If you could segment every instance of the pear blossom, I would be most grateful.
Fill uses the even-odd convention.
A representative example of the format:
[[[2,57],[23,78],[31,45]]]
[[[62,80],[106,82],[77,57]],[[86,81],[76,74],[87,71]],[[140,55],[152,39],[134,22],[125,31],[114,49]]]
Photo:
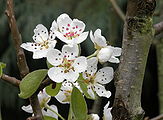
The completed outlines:
[[[55,82],[60,83],[64,81],[65,80],[67,80],[71,82],[75,82],[78,78],[80,73],[86,70],[87,66],[87,62],[86,57],[82,56],[78,57],[79,52],[78,47],[77,45],[69,46],[71,45],[64,45],[62,49],[62,52],[56,49],[50,50],[47,54],[47,59],[50,64],[54,66],[48,70],[48,75],[52,81],[53,80]]]
[[[33,59],[37,59],[41,58],[46,57],[46,55],[49,50],[54,48],[56,44],[56,40],[55,39],[56,35],[55,35],[54,31],[58,28],[55,20],[54,20],[50,29],[50,30],[49,34],[47,28],[43,25],[42,24],[38,24],[34,30],[34,33],[33,38],[34,42],[29,42],[21,44],[21,47],[28,51],[33,52]]]
[[[117,47],[115,47],[108,45],[107,44],[105,37],[101,35],[101,31],[102,30],[98,29],[94,32],[94,36],[91,30],[90,32],[90,36],[91,40],[94,44],[96,49],[100,50],[99,51],[97,55],[97,57],[99,60],[99,62],[103,63],[108,61],[112,63],[118,63],[120,62],[118,58],[115,58],[121,55],[121,50],[122,52],[121,48]]]
[[[100,117],[96,114],[91,114],[89,115],[87,120],[100,120]]]
[[[103,120],[112,120],[112,116],[111,111],[112,108],[108,108],[110,103],[110,101],[108,101],[108,103],[104,106],[103,115],[104,113]]]
[[[64,81],[62,84],[62,85],[59,92],[55,97],[60,103],[65,104],[69,104],[70,102],[71,95],[73,87],[73,85],[79,89],[81,91],[79,84],[77,82],[73,83],[72,83],[68,81]]]
[[[85,24],[81,21],[77,19],[73,19],[73,21],[67,14],[63,13],[65,14],[61,14],[57,19],[58,31],[55,31],[56,36],[62,41],[68,44],[78,44],[82,42],[87,38],[88,34],[88,32],[83,32],[85,28]]]
[[[88,91],[87,91],[90,96],[95,99],[95,92],[100,96],[109,98],[111,96],[111,92],[106,90],[104,86],[102,86],[110,82],[113,78],[113,68],[111,67],[105,67],[101,69],[100,68],[97,72],[97,65],[98,61],[96,57],[93,57],[87,60],[87,62],[88,66],[87,64],[87,69],[83,74],[84,82],[88,84],[87,89],[88,87]]]
[[[50,101],[51,97],[52,96],[49,96],[46,92],[44,88],[42,92],[41,90],[38,95],[38,98],[42,112],[44,116],[48,116],[58,119],[58,116],[54,113],[48,109],[46,110],[44,110],[45,106],[45,104],[46,104]],[[22,108],[24,111],[29,113],[33,113],[32,106],[30,105],[26,106],[22,106]],[[56,106],[54,105],[50,105],[51,109],[53,109],[57,114],[58,112],[58,110]]]

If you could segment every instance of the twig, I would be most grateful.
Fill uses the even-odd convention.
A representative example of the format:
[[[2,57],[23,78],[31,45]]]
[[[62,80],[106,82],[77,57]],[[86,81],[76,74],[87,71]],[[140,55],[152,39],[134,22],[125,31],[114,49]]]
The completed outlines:
[[[119,17],[124,21],[125,21],[125,16],[121,9],[120,8],[117,4],[115,0],[109,0],[111,3],[113,7],[113,8]]]
[[[155,36],[156,35],[160,34],[163,30],[163,21],[154,25],[155,32]]]
[[[9,76],[5,74],[4,73],[1,77],[1,79],[17,87],[19,86],[20,82],[20,80],[19,80],[14,77]]]
[[[42,90],[43,89],[47,86],[51,84],[52,83],[56,83],[54,82],[49,78],[46,78],[41,84],[39,88],[38,87],[38,91]]]
[[[14,14],[13,4],[13,0],[7,0],[7,8],[5,12],[8,18],[9,24],[13,38],[14,42],[15,50],[16,48],[17,62],[20,73],[20,75],[22,78],[29,73],[29,69],[27,65],[25,55],[23,50],[20,46],[22,43],[21,35],[20,34],[18,28],[16,24],[16,20]],[[43,116],[41,110],[38,99],[37,95],[36,93],[32,95],[29,99],[30,99],[30,103],[32,107],[34,115],[39,118],[36,120],[43,120]]]
[[[17,26],[15,17],[13,9],[13,0],[7,0],[7,7],[5,12],[8,18],[9,24],[13,38],[14,41],[14,45],[16,50],[17,58],[17,62],[19,69],[21,77],[25,77],[24,76],[29,73],[29,69],[26,62],[26,58],[23,50],[20,46],[22,43],[21,35],[20,34]]]
[[[148,120],[159,120],[163,119],[163,114],[160,115],[155,117],[151,119]]]
[[[32,116],[34,117],[29,117],[25,120],[38,120],[38,117]]]

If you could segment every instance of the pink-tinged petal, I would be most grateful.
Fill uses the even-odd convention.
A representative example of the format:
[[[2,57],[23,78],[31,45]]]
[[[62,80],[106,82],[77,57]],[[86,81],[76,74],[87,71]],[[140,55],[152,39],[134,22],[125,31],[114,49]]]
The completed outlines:
[[[71,26],[71,31],[72,31],[77,34],[81,34],[84,30],[85,28],[85,24],[81,21],[77,19],[73,19]]]
[[[121,61],[119,59],[113,56],[109,59],[109,62],[114,63],[119,63]]]
[[[87,37],[89,32],[84,32],[82,33],[78,36],[79,37],[74,38],[74,43],[78,44],[84,42],[82,41],[86,40]]]
[[[69,60],[73,60],[74,59],[78,56],[79,52],[78,45],[71,45],[73,46],[69,45],[64,45],[62,48],[62,52],[64,56],[65,57]]]
[[[93,75],[97,70],[98,59],[95,57],[93,57],[87,60],[87,68],[86,73]]]
[[[93,90],[92,89],[93,86],[92,85],[88,85],[87,87],[88,91],[87,89],[88,94],[93,98],[91,99],[95,99],[95,94]]]
[[[85,71],[87,67],[87,61],[86,57],[80,56],[82,57],[78,57],[74,62],[72,66],[74,67],[75,72],[76,72],[80,73]]]
[[[106,47],[104,48],[102,48],[97,55],[98,58],[101,63],[103,63],[109,61],[109,60],[111,57],[113,53],[113,49],[110,47],[111,48]]]
[[[94,85],[94,91],[99,95],[97,96],[109,98],[111,96],[111,92],[110,91],[106,91],[105,87],[97,83]]]
[[[35,43],[32,43],[29,42],[21,44],[21,46],[19,46],[28,51],[29,51],[33,52],[39,50],[40,50],[41,46],[39,44]]]
[[[69,70],[69,72],[65,73],[65,78],[67,81],[74,82],[78,79],[79,75],[79,73],[77,72],[72,71],[74,70]]]
[[[53,67],[48,70],[48,74],[49,78],[55,82],[59,83],[63,82],[65,78],[64,77],[64,68],[60,67]]]
[[[72,40],[69,40],[65,37],[64,36],[61,32],[55,31],[55,35],[62,41],[68,44],[72,43]]]
[[[61,64],[63,60],[63,55],[60,51],[56,49],[51,49],[53,50],[49,50],[47,54],[47,59],[49,63],[55,66],[57,66]]]
[[[112,67],[105,67],[99,70],[98,71],[96,74],[95,81],[96,81],[101,84],[107,84],[108,83],[113,79],[114,71]]]
[[[71,28],[71,26],[70,26],[72,22],[72,20],[68,15],[64,13],[65,14],[61,14],[57,19],[57,22],[60,32],[65,33],[63,34],[70,32]]]
[[[120,56],[122,52],[122,49],[118,47],[113,47],[113,56]]]
[[[30,105],[26,106],[22,106],[22,110],[24,110],[24,111],[29,113],[33,113],[32,106]]]
[[[37,43],[39,43],[47,40],[48,38],[48,31],[46,27],[41,24],[38,24],[34,30],[33,40]]]

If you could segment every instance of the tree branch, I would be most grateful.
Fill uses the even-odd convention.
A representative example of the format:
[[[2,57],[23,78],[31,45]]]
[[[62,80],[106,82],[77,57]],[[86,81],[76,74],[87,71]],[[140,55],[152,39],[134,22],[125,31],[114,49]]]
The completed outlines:
[[[17,62],[21,77],[23,77],[27,74],[29,73],[29,69],[26,62],[26,58],[23,50],[20,46],[22,43],[21,35],[20,34],[17,26],[15,17],[13,9],[13,0],[7,0],[7,7],[5,12],[8,18],[9,25],[10,27],[14,42],[14,45],[16,50],[17,58]]]
[[[149,120],[162,120],[163,118],[163,114],[160,115]]]
[[[17,87],[19,86],[20,82],[21,81],[15,78],[16,77],[11,77],[5,74],[4,73],[1,77],[1,79]]]
[[[13,0],[7,0],[7,7],[5,12],[8,18],[9,25],[10,27],[14,42],[14,44],[16,51],[17,59],[17,63],[20,73],[20,75],[22,78],[29,73],[29,69],[26,62],[26,58],[23,50],[20,46],[22,43],[21,35],[20,34],[17,26],[15,17],[14,13],[14,9]],[[30,103],[32,107],[34,115],[37,117],[39,117],[38,120],[43,120],[43,116],[41,110],[38,99],[37,95],[36,93],[32,95],[29,99],[30,99]]]
[[[160,34],[163,30],[163,21],[154,25],[155,32],[155,36],[156,35]]]
[[[115,0],[109,0],[111,3],[115,11],[120,18],[124,21],[125,21],[125,16],[121,9],[120,8],[117,4]]]

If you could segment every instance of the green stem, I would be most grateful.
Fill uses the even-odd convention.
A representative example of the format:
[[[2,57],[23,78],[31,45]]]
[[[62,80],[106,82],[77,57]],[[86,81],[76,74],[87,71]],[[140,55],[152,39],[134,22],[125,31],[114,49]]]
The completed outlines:
[[[45,108],[48,109],[57,115],[59,116],[57,117],[59,117],[63,120],[65,120],[60,114],[55,111],[47,104],[45,104]]]
[[[95,56],[99,53],[99,50],[96,50],[94,53],[87,57],[87,59],[88,59]]]

